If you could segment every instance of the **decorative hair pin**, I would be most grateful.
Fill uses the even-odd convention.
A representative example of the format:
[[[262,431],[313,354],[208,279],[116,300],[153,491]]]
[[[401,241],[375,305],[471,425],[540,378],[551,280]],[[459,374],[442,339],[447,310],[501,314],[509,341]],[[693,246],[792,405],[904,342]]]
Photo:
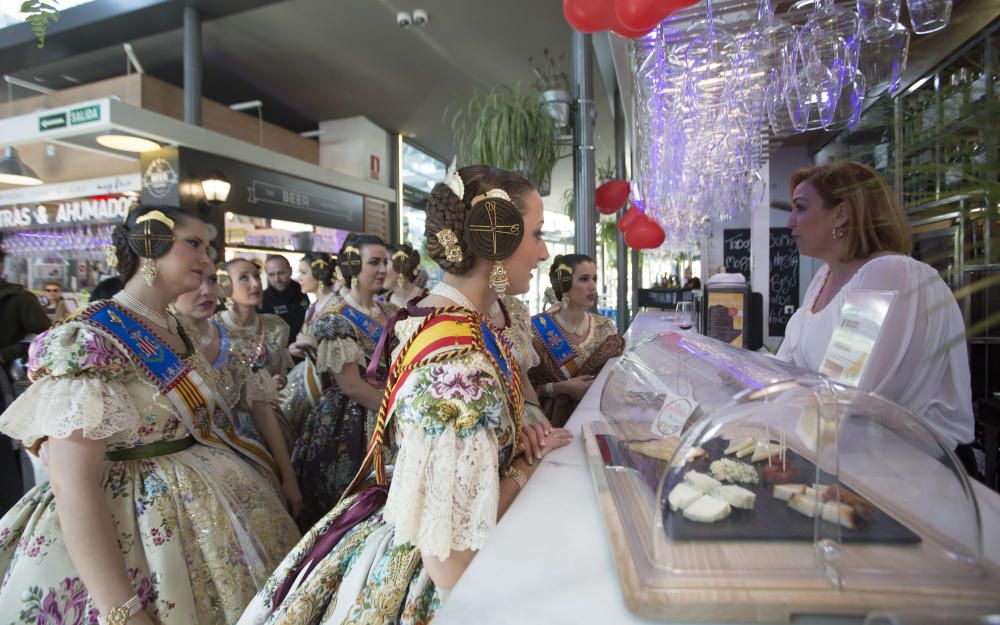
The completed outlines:
[[[408,254],[405,252],[401,250],[394,252],[392,256],[392,260],[396,260],[397,258],[401,258],[405,261],[408,257]]]
[[[453,230],[445,228],[438,231],[435,235],[440,245],[444,248],[445,254],[445,258],[450,262],[454,264],[462,262],[463,258],[462,250],[458,244],[458,239]]]
[[[119,260],[116,248],[114,244],[110,244],[105,247],[106,261],[106,265],[110,268],[117,268],[119,264]]]
[[[360,256],[360,251],[357,247],[353,246],[348,246],[346,247],[345,247],[342,253],[345,254],[350,254],[352,253],[357,255]]]
[[[138,217],[135,221],[136,225],[149,221],[156,221],[161,223],[168,227],[170,230],[174,230],[175,226],[175,222],[159,210],[155,210]]]
[[[445,180],[444,182],[460,200],[464,197],[464,183],[457,170],[457,157],[455,157],[447,169]]]
[[[473,198],[472,203],[474,205],[478,203],[479,201],[490,198],[502,199],[511,203],[511,198],[507,192],[500,188],[494,188],[496,189],[491,189],[485,193],[477,196]]]
[[[557,276],[563,273],[566,273],[572,276],[572,268],[565,264],[561,262],[555,269]]]
[[[329,263],[324,259],[321,258],[311,261],[310,265],[314,267],[319,266],[325,266]]]

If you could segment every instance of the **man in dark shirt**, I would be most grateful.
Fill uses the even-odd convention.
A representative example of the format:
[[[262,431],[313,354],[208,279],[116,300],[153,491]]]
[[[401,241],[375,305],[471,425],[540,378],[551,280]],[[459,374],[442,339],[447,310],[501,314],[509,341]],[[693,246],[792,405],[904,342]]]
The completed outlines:
[[[302,328],[309,303],[307,296],[302,292],[299,284],[291,278],[292,274],[292,269],[289,262],[283,255],[269,255],[265,263],[265,270],[267,274],[268,288],[264,291],[261,307],[262,313],[279,315],[290,326],[289,339],[290,343],[295,341]]]
[[[0,399],[0,411],[6,408],[6,403],[12,400],[13,389],[7,376],[8,366],[17,358],[27,358],[27,346],[22,341],[49,328],[51,321],[36,296],[23,286],[6,282],[3,278],[3,254],[0,250],[0,370],[0,376],[4,376],[5,391]],[[24,491],[19,454],[6,435],[0,435],[0,514],[4,513],[19,500]]]

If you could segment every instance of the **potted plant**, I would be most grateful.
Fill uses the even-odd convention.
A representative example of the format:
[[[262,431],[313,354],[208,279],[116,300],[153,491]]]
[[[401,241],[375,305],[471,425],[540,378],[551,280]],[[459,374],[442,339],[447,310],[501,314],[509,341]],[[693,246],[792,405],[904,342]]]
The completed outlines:
[[[549,193],[551,171],[558,159],[557,129],[554,121],[540,106],[540,94],[533,88],[524,88],[519,84],[513,87],[501,85],[483,91],[476,91],[468,102],[452,116],[451,124],[459,157],[463,162],[477,162],[519,172],[535,185],[543,196]]]
[[[536,79],[535,86],[541,94],[545,111],[553,118],[558,128],[567,128],[570,124],[570,118],[572,95],[570,91],[569,78],[568,74],[561,68],[565,55],[560,55],[558,58],[550,54],[547,48],[543,51],[542,63],[535,65],[533,58],[529,57]]]

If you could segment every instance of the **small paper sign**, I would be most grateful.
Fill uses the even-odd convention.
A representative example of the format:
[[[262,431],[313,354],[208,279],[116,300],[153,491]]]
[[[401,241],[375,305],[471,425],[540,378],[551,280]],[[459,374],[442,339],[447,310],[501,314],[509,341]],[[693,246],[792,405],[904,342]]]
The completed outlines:
[[[821,373],[848,385],[857,386],[861,380],[882,330],[884,322],[895,297],[895,292],[891,291],[859,289],[852,289],[846,294],[844,303],[841,309],[841,321],[839,326],[835,329],[820,368]]]
[[[656,419],[653,421],[651,429],[654,434],[661,436],[670,436],[679,435],[698,405],[693,397],[678,395],[668,388],[664,388],[665,398]]]

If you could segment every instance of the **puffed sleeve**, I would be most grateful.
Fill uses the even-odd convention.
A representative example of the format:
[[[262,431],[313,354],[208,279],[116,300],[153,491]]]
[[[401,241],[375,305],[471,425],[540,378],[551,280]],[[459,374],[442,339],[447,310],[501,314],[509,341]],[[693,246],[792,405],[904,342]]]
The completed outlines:
[[[122,380],[133,368],[127,356],[120,352],[110,339],[80,323],[66,323],[40,335],[30,346],[29,375],[34,383],[0,417],[0,431],[30,447],[42,437],[66,438],[79,429],[87,439],[99,440],[121,433],[137,435],[140,425],[137,411]]]
[[[506,408],[500,383],[482,353],[472,353],[455,359],[415,369],[404,383],[394,409],[400,441],[384,516],[395,528],[396,544],[411,543],[426,554],[443,559],[453,550],[480,549],[495,528],[499,496],[498,442],[495,431]]]
[[[367,359],[359,341],[354,325],[339,313],[328,313],[319,318],[315,325],[315,335],[319,342],[316,364],[318,370],[336,374],[341,372],[346,363],[354,363],[367,367]]]
[[[952,292],[932,267],[906,256],[885,256],[870,261],[861,270],[855,288],[889,290],[896,294],[882,328],[882,332],[859,386],[877,393],[909,409],[924,419],[953,446],[972,441],[974,424],[972,408],[970,373],[962,314]]]

